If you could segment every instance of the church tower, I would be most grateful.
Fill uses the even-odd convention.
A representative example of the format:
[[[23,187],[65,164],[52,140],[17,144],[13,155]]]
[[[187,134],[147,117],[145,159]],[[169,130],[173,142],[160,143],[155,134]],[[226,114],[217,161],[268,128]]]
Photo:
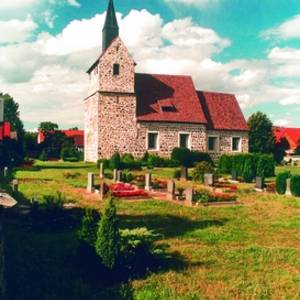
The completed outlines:
[[[85,161],[96,161],[100,158],[109,158],[114,152],[125,153],[134,153],[135,149],[132,148],[135,143],[128,143],[128,141],[134,141],[137,136],[137,119],[136,115],[137,107],[135,91],[135,63],[125,45],[119,36],[119,29],[114,6],[113,0],[109,0],[105,21],[102,32],[102,53],[97,60],[88,71],[90,81],[89,96],[84,100],[85,120]]]

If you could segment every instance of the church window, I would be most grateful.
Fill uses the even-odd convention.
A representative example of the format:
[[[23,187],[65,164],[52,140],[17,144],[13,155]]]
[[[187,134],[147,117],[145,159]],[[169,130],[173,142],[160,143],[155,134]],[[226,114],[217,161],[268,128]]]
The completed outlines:
[[[156,132],[148,132],[147,143],[147,149],[150,150],[158,150],[158,133]]]
[[[240,152],[241,150],[241,138],[239,137],[232,137],[232,151],[236,152]]]
[[[120,71],[120,65],[118,64],[114,64],[113,67],[113,75],[117,75],[115,76],[119,75]]]
[[[215,152],[219,151],[219,138],[216,136],[209,136],[208,139],[208,150],[211,151],[215,151]]]
[[[182,148],[186,148],[190,149],[190,134],[188,133],[179,133],[179,147]]]

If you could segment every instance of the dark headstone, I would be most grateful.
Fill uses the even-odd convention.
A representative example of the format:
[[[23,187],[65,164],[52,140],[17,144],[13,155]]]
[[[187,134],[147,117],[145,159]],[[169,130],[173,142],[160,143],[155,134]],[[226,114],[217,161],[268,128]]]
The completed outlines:
[[[265,186],[264,179],[263,177],[256,177],[256,188],[261,190],[264,189]]]
[[[231,173],[231,176],[232,180],[236,181],[238,176],[237,177],[237,172],[234,168]]]
[[[188,178],[188,168],[186,167],[181,167],[181,171],[180,178],[182,180],[187,180]]]

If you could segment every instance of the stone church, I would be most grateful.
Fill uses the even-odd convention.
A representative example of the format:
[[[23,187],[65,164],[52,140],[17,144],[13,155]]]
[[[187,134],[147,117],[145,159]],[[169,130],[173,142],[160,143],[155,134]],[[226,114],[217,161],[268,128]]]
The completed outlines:
[[[218,156],[223,153],[240,152],[248,152],[248,127],[235,96],[231,94],[201,91],[196,90],[191,76],[182,75],[143,74],[135,72],[136,63],[123,42],[119,36],[119,30],[114,7],[113,0],[109,0],[106,18],[103,30],[102,53],[87,72],[89,76],[90,84],[88,95],[84,102],[85,142],[85,160],[94,162],[101,158],[108,158],[115,152],[132,154],[136,157],[141,157],[146,151],[165,157],[169,157],[174,147],[186,147],[192,150],[196,150],[210,153],[214,156]]]

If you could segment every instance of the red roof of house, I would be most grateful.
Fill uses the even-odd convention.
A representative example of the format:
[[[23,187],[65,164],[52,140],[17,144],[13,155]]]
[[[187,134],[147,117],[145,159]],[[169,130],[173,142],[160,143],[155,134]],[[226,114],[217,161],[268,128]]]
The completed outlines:
[[[201,91],[197,91],[198,96],[200,100],[203,110],[208,121],[208,129],[223,130],[229,130],[248,131],[249,129],[246,121],[236,98],[233,94],[228,94],[222,93]]]
[[[54,130],[56,131],[52,131],[52,133],[57,132],[61,132],[65,134],[68,138],[72,138],[74,141],[75,146],[78,147],[83,148],[84,146],[84,131],[82,130]],[[38,136],[38,142],[39,144],[44,142],[45,140],[45,133],[41,130],[40,129]]]
[[[161,75],[145,74],[136,74],[135,82],[137,98],[137,116],[139,121],[151,121],[170,122],[201,123],[206,124],[207,121],[202,109],[191,77],[189,76]],[[164,111],[163,107],[167,107],[168,109]]]
[[[135,83],[135,88],[137,96],[137,116],[139,121],[195,123],[207,125],[209,129],[224,130],[229,130],[248,131],[248,127],[242,112],[234,95],[221,93],[207,92],[196,91],[191,76],[166,75],[148,74],[136,74]]]
[[[290,128],[278,127],[274,127],[274,131],[275,139],[276,143],[279,143],[282,138],[286,138],[289,143],[290,147],[290,149],[294,150],[298,147],[300,139],[300,128]]]
[[[4,139],[5,138],[10,138],[11,132],[11,124],[9,122],[5,122],[1,124],[0,125],[0,141]]]

